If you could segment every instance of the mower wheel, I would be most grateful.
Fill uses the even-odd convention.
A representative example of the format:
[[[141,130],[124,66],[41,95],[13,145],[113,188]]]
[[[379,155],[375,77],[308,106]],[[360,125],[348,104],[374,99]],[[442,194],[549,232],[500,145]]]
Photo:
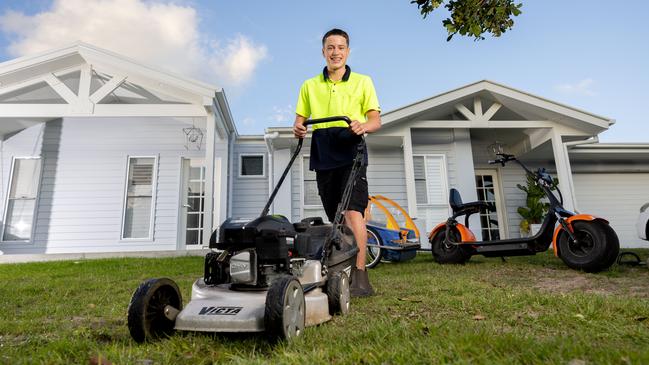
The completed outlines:
[[[169,319],[168,316],[169,311],[176,313],[182,309],[182,298],[178,287],[173,280],[166,278],[153,278],[145,281],[136,289],[131,299],[128,309],[128,325],[129,331],[133,339],[138,343],[170,336],[174,330],[175,320]]]
[[[572,241],[566,232],[561,232],[557,241],[560,257],[565,264],[571,268],[588,272],[599,272],[611,266],[619,252],[619,242],[615,233],[612,229],[609,230],[606,225],[599,222],[583,221],[572,222],[574,233],[577,239],[577,242]]]
[[[383,254],[383,250],[381,247],[371,246],[368,245],[366,248],[366,268],[373,268],[377,266],[381,261]],[[372,230],[368,228],[367,231],[367,243],[375,245],[383,245],[381,238]]]
[[[460,245],[451,244],[446,242],[446,233],[445,229],[442,229],[430,240],[433,257],[435,261],[441,264],[462,264],[469,260],[471,256],[471,252],[470,248]],[[451,229],[450,232],[452,242],[461,242],[461,237],[459,232],[455,229]]]
[[[328,299],[329,309],[330,314],[332,315],[336,314],[345,315],[349,313],[350,305],[350,285],[349,278],[343,270],[339,272],[336,272],[327,280],[326,291]]]
[[[290,340],[301,335],[305,327],[305,301],[303,289],[298,280],[292,276],[285,275],[276,279],[269,288],[266,298],[264,319],[265,329],[270,338],[274,340]]]

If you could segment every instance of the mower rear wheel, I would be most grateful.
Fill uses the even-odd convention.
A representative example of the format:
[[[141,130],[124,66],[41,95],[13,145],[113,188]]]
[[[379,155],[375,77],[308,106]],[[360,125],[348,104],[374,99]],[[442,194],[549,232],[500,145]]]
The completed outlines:
[[[266,331],[272,340],[290,340],[301,335],[305,327],[305,301],[303,289],[298,280],[292,276],[285,275],[276,279],[270,287],[266,297],[264,321]]]
[[[327,280],[326,291],[328,299],[329,309],[330,314],[332,315],[336,314],[345,315],[349,313],[350,305],[350,283],[349,278],[343,270],[339,272],[336,272]]]
[[[608,230],[605,225],[599,222],[587,221],[578,221],[572,223],[574,234],[577,238],[576,242],[572,240],[566,232],[562,231],[557,241],[560,257],[565,264],[571,268],[588,272],[599,272],[609,267],[614,261],[619,251],[619,242],[615,233]]]
[[[129,331],[132,337],[136,342],[140,343],[170,336],[174,331],[175,321],[168,318],[164,311],[168,310],[167,306],[172,307],[178,311],[182,310],[182,298],[179,288],[173,280],[166,278],[154,278],[143,282],[135,291],[131,299],[128,309],[128,320],[127,320]]]
[[[369,245],[383,245],[381,238],[372,230],[368,228],[367,231],[367,241],[368,245],[366,248],[366,268],[373,268],[377,266],[381,261],[383,254],[383,248]]]
[[[471,256],[471,252],[470,248],[463,245],[458,245],[446,242],[446,230],[442,229],[430,240],[433,257],[435,261],[441,264],[462,264],[469,260]],[[459,231],[451,227],[450,232],[450,237],[452,242],[461,242],[461,237]]]

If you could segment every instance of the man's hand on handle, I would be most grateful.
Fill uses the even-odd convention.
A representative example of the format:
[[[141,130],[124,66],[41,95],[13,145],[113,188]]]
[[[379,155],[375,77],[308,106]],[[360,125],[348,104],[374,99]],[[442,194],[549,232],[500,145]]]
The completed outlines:
[[[307,129],[303,124],[306,120],[307,119],[299,115],[296,115],[296,117],[293,128],[293,132],[295,137],[301,139],[305,137],[307,133]]]
[[[367,131],[364,125],[358,121],[357,120],[353,120],[350,126],[351,131],[357,135],[363,135],[367,133]]]

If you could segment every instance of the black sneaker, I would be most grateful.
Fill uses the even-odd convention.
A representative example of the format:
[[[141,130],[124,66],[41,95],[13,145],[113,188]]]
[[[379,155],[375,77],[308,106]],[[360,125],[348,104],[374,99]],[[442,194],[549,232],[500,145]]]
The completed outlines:
[[[368,297],[374,295],[374,290],[369,282],[368,274],[366,270],[359,270],[353,266],[351,273],[350,284],[350,291],[351,297]]]

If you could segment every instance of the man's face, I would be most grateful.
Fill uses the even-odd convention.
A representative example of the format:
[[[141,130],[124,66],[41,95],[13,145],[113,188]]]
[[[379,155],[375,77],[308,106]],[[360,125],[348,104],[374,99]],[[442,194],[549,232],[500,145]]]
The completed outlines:
[[[349,48],[346,40],[343,36],[337,35],[331,35],[325,39],[325,43],[323,47],[323,55],[326,61],[328,69],[332,70],[336,70],[344,67],[346,63],[349,53]]]

